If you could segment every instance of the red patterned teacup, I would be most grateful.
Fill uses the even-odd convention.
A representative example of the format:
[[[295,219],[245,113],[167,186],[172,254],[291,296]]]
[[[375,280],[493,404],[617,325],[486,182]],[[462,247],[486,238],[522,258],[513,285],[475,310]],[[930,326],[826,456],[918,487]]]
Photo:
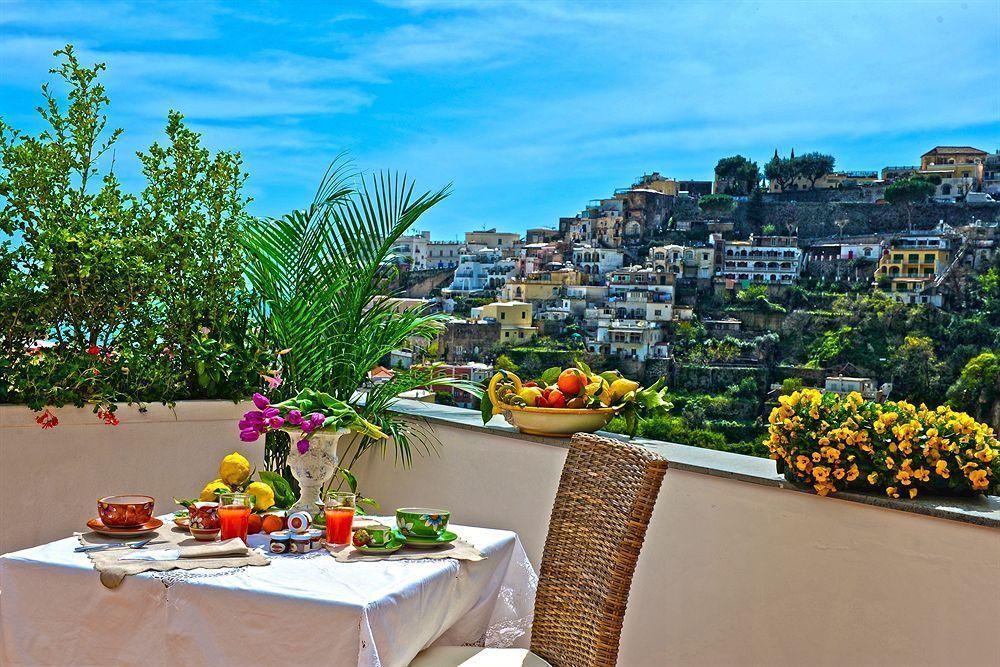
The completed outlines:
[[[211,530],[218,530],[220,527],[218,512],[219,503],[215,502],[196,502],[189,506],[190,527],[194,529]]]
[[[108,496],[98,500],[98,513],[102,523],[108,527],[124,528],[141,526],[151,520],[155,499],[149,496],[132,494]]]

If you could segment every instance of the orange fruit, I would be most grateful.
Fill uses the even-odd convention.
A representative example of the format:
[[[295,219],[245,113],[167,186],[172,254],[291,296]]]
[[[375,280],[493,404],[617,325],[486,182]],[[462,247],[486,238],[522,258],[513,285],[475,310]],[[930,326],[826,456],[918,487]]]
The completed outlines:
[[[248,534],[256,534],[260,532],[262,527],[263,520],[260,514],[251,514],[249,518],[248,527]]]
[[[581,370],[574,368],[568,368],[559,375],[557,382],[558,387],[564,396],[571,397],[580,394],[587,382],[585,375]]]
[[[284,529],[284,521],[282,517],[274,514],[264,515],[262,522],[262,530],[267,533],[278,531]]]

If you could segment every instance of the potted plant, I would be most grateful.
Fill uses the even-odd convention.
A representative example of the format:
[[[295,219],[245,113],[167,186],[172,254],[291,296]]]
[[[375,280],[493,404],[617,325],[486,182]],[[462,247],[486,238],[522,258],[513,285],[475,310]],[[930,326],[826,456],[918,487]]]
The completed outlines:
[[[268,432],[281,431],[286,433],[294,444],[287,453],[287,463],[290,472],[299,485],[299,498],[290,509],[312,511],[322,500],[322,489],[335,476],[339,462],[337,447],[343,437],[355,434],[379,440],[387,436],[379,427],[360,416],[354,408],[326,393],[305,389],[290,399],[274,404],[260,393],[254,393],[253,402],[257,409],[246,412],[239,423],[241,440],[251,442]]]
[[[815,490],[820,496],[844,490],[874,490],[894,498],[915,498],[922,493],[953,495],[990,494],[1000,490],[1000,445],[989,426],[979,423],[967,414],[942,405],[936,409],[901,401],[882,404],[865,400],[856,392],[843,396],[811,389],[804,389],[782,397],[769,416],[769,437],[765,442],[783,475],[794,484]]]
[[[448,195],[448,188],[416,195],[408,178],[386,173],[360,179],[343,158],[338,158],[327,172],[310,207],[278,217],[246,222],[242,243],[248,257],[247,278],[252,289],[256,321],[270,349],[279,350],[277,366],[264,375],[270,387],[266,407],[278,410],[283,426],[266,430],[265,467],[294,479],[296,472],[287,465],[311,452],[327,434],[347,428],[359,437],[338,438],[346,470],[369,449],[392,447],[395,460],[408,466],[414,451],[427,452],[436,446],[430,431],[388,409],[402,392],[451,385],[478,396],[481,392],[473,383],[444,376],[435,366],[396,370],[389,382],[369,383],[368,373],[394,350],[409,347],[414,340],[435,340],[448,316],[432,312],[424,305],[405,304],[394,297],[399,294],[399,267],[392,250],[400,236],[426,211]],[[295,410],[303,416],[322,415],[323,425],[293,442],[287,429],[303,427],[289,422]],[[355,486],[352,475],[337,478]]]

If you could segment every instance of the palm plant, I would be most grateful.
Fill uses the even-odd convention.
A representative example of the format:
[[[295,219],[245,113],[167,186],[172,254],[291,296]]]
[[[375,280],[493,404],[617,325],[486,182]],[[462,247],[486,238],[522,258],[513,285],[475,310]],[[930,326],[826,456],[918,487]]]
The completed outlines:
[[[387,408],[402,392],[445,384],[478,394],[475,384],[443,376],[434,366],[397,371],[390,382],[367,387],[368,372],[393,350],[409,346],[414,339],[430,340],[437,336],[448,316],[428,313],[424,307],[401,309],[393,298],[398,271],[391,248],[422,214],[449,195],[448,187],[415,195],[413,183],[403,176],[381,172],[366,179],[357,175],[341,155],[329,167],[310,206],[274,219],[255,221],[245,228],[244,245],[249,258],[247,276],[257,300],[257,317],[272,349],[281,350],[282,393],[289,396],[306,387],[325,392],[353,405],[362,416],[391,437],[395,460],[409,466],[414,450],[428,454],[436,444],[427,426],[404,419]],[[289,442],[268,441],[268,468],[283,471]],[[388,441],[365,438],[355,442],[348,467],[362,454],[374,446],[385,456]]]

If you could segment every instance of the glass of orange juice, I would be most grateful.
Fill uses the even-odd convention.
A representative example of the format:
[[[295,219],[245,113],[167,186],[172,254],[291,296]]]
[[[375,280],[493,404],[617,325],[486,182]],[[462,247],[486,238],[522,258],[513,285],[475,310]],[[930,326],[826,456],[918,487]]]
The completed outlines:
[[[238,536],[246,544],[249,520],[253,503],[251,496],[243,493],[224,493],[219,496],[218,514],[221,530],[220,540],[227,540]]]
[[[352,525],[356,507],[356,495],[352,493],[338,492],[328,492],[325,501],[325,512],[327,535],[327,543],[335,545],[345,545],[351,543],[352,533]]]

